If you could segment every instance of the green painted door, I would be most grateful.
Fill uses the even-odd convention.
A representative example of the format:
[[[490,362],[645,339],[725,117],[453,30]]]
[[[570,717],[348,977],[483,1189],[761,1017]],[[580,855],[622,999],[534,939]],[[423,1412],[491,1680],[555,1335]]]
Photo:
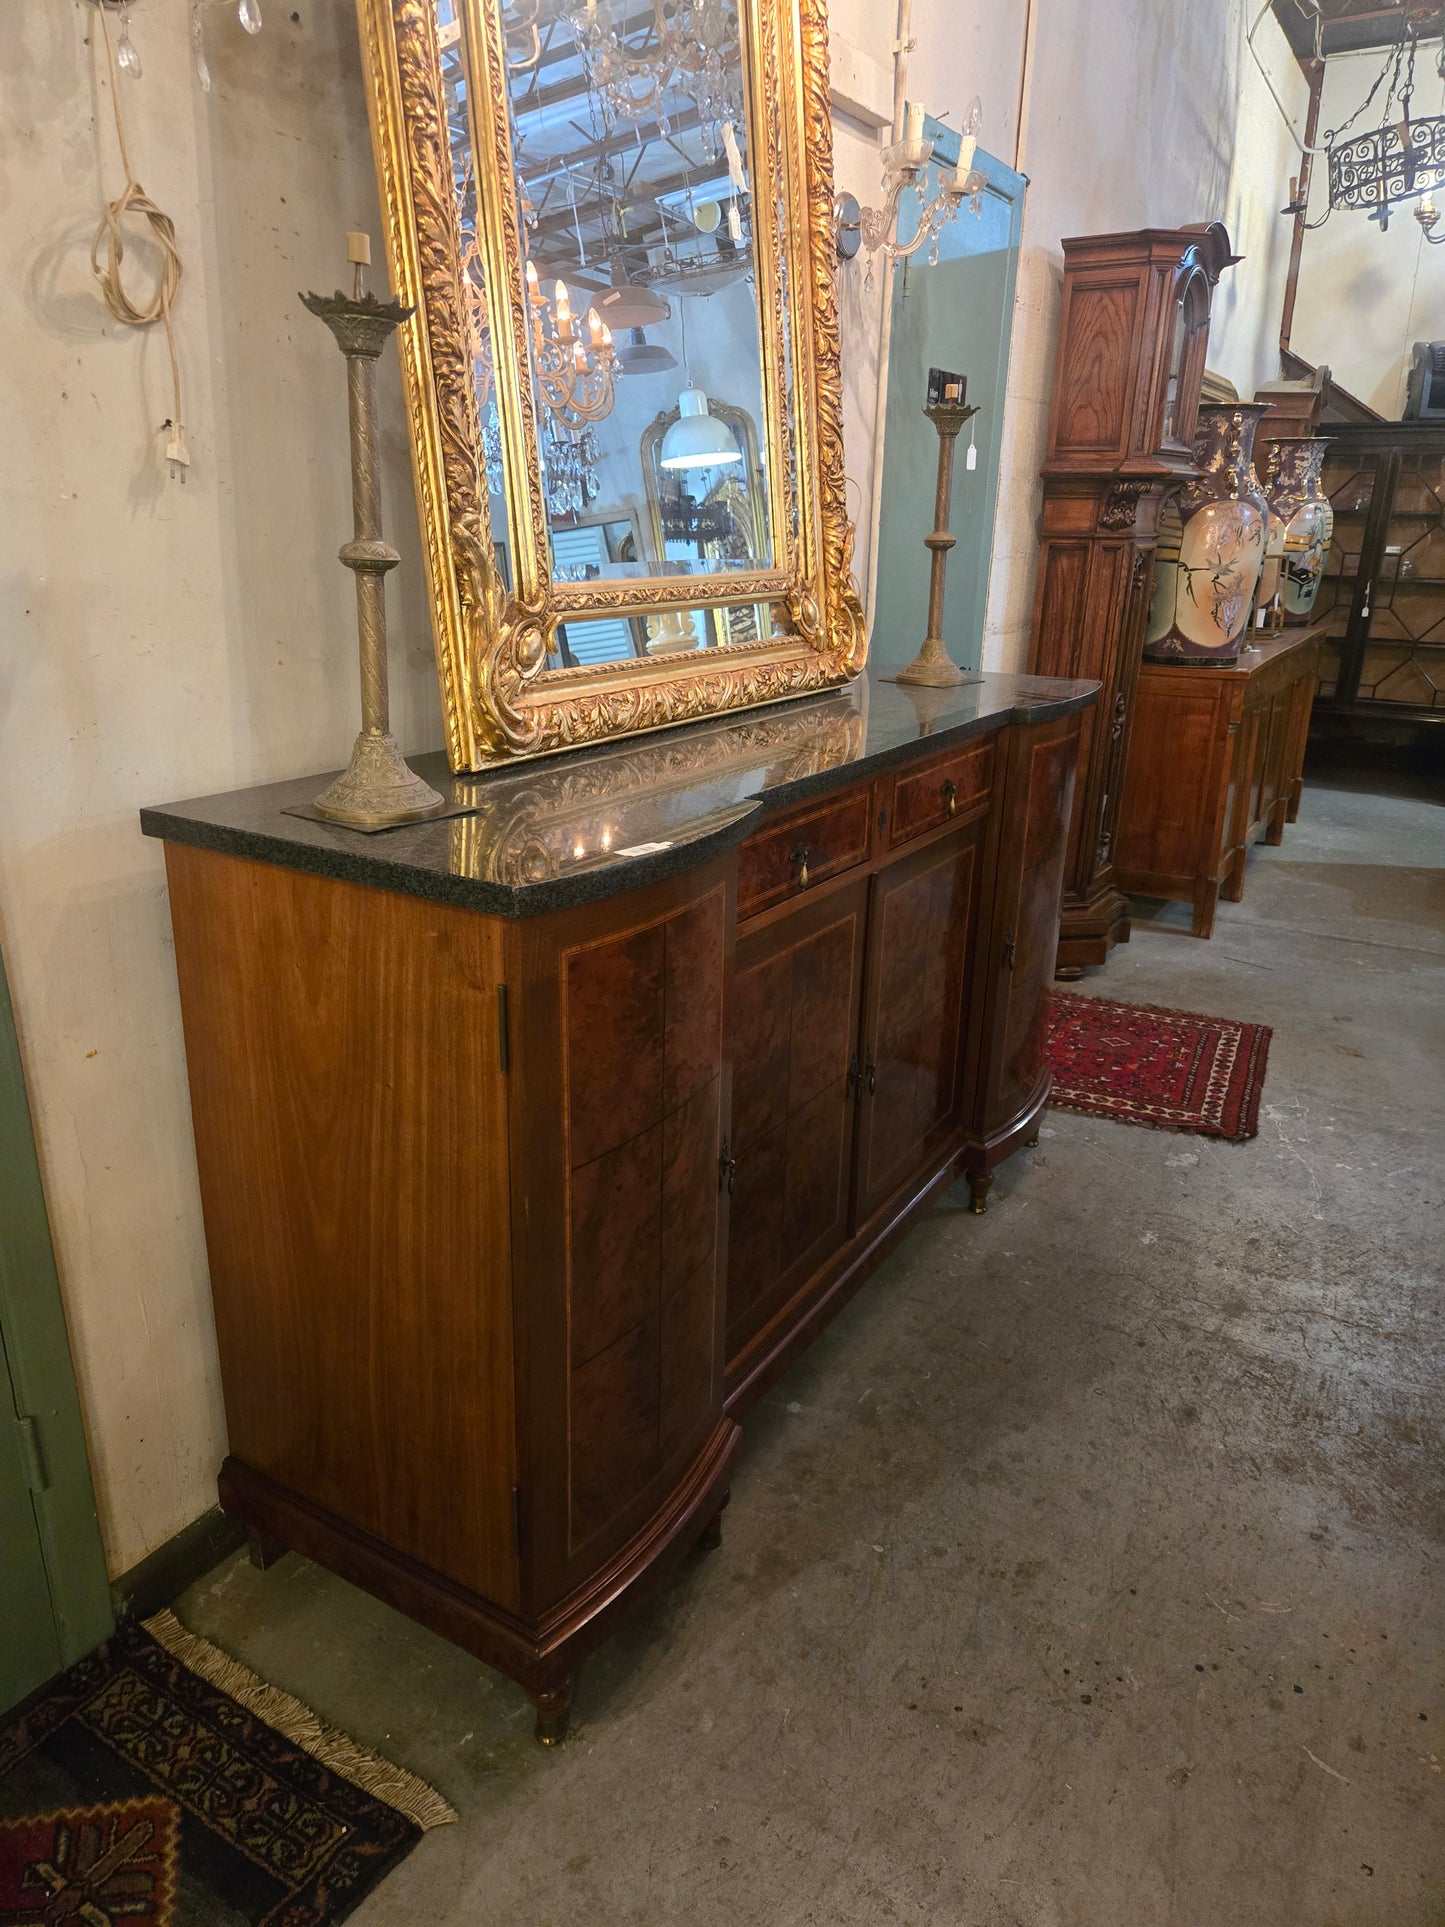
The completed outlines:
[[[89,1468],[5,970],[0,959],[0,1714],[110,1634],[113,1620]]]
[[[923,538],[933,529],[939,436],[923,413],[929,367],[941,367],[967,376],[967,400],[980,410],[960,436],[955,459],[951,527],[957,543],[949,558],[943,631],[950,653],[961,668],[979,669],[985,620],[1025,178],[979,149],[974,164],[989,180],[979,216],[966,205],[939,237],[939,261],[929,266],[927,245],[894,271],[878,560],[878,587],[871,652],[876,664],[897,667],[912,659],[926,634],[930,560]],[[958,159],[958,134],[932,118],[925,124],[940,162],[951,165]],[[965,466],[971,438],[976,445],[976,468]]]
[[[29,1459],[34,1433],[20,1425],[6,1360],[0,1351],[0,1614],[4,1617],[0,1639],[0,1712],[7,1709],[58,1671],[62,1663],[34,1503]]]

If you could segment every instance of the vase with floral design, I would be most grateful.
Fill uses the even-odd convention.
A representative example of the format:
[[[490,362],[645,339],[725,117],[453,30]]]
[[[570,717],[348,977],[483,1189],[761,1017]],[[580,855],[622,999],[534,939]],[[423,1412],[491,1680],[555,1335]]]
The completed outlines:
[[[1333,529],[1333,510],[1321,478],[1329,438],[1280,438],[1274,444],[1273,470],[1265,489],[1272,522],[1280,523],[1281,583],[1285,622],[1299,624],[1310,620],[1324,571]]]
[[[1244,643],[1264,557],[1269,512],[1251,465],[1255,435],[1266,405],[1224,402],[1200,407],[1193,454],[1200,474],[1169,499],[1161,514],[1155,564],[1155,587],[1143,654],[1150,660],[1176,662],[1235,661]]]

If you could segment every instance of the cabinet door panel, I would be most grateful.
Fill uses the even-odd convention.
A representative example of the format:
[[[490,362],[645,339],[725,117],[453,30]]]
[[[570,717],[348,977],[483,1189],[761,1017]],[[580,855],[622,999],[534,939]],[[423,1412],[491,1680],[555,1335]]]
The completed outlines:
[[[736,1090],[730,1151],[738,1163],[729,1213],[728,1368],[847,1237],[854,1101],[849,1074],[857,1043],[868,885],[860,881],[824,899],[813,900],[738,945],[729,1034]]]
[[[964,1004],[979,908],[985,825],[978,821],[890,866],[876,878],[870,924],[864,1080],[860,1123],[855,1224],[861,1224],[926,1163],[961,1121]]]
[[[1079,736],[1074,718],[1017,735],[1010,753],[1007,822],[1001,854],[989,969],[993,979],[984,1020],[984,1085],[979,1109],[983,1137],[1003,1130],[1037,1097],[1046,1076],[1047,1014],[1065,870],[1065,829],[1072,805]]]
[[[734,917],[725,858],[700,873],[636,895],[521,923],[511,935],[512,1099],[517,1123],[513,1207],[519,1369],[529,1387],[520,1487],[527,1604],[534,1609],[560,1597],[637,1531],[676,1486],[720,1419],[722,1387],[719,1162],[728,1088],[722,1025]]]

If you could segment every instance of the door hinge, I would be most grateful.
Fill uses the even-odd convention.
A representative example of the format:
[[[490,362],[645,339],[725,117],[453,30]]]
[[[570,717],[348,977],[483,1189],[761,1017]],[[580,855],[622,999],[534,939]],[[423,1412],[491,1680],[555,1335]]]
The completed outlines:
[[[498,1023],[500,1068],[503,1074],[510,1072],[510,1047],[508,986],[504,983],[498,986]]]
[[[735,1195],[736,1183],[737,1161],[731,1154],[729,1137],[723,1136],[718,1165],[719,1171],[719,1191],[725,1188],[730,1198]]]
[[[862,1073],[859,1059],[856,1050],[850,1057],[847,1073],[847,1086],[850,1093],[855,1097],[859,1094]]]
[[[1007,931],[1004,936],[1002,946],[1003,963],[1007,969],[1013,970],[1015,962],[1015,937],[1013,931]]]
[[[515,1554],[520,1558],[522,1537],[521,1524],[521,1503],[519,1486],[512,1486],[512,1534]]]
[[[49,1485],[41,1444],[38,1423],[33,1417],[20,1417],[16,1421],[24,1470],[29,1489],[36,1494],[45,1492]]]

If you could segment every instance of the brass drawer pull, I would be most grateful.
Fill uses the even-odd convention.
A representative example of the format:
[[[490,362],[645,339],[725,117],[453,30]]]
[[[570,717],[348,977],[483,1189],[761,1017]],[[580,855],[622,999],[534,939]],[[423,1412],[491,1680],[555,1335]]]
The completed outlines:
[[[952,778],[947,778],[942,785],[942,793],[947,805],[948,814],[951,818],[956,812],[956,801],[957,795],[955,783]]]
[[[792,860],[798,867],[796,880],[799,887],[807,887],[810,880],[809,873],[809,852],[805,845],[797,845],[792,852]]]

